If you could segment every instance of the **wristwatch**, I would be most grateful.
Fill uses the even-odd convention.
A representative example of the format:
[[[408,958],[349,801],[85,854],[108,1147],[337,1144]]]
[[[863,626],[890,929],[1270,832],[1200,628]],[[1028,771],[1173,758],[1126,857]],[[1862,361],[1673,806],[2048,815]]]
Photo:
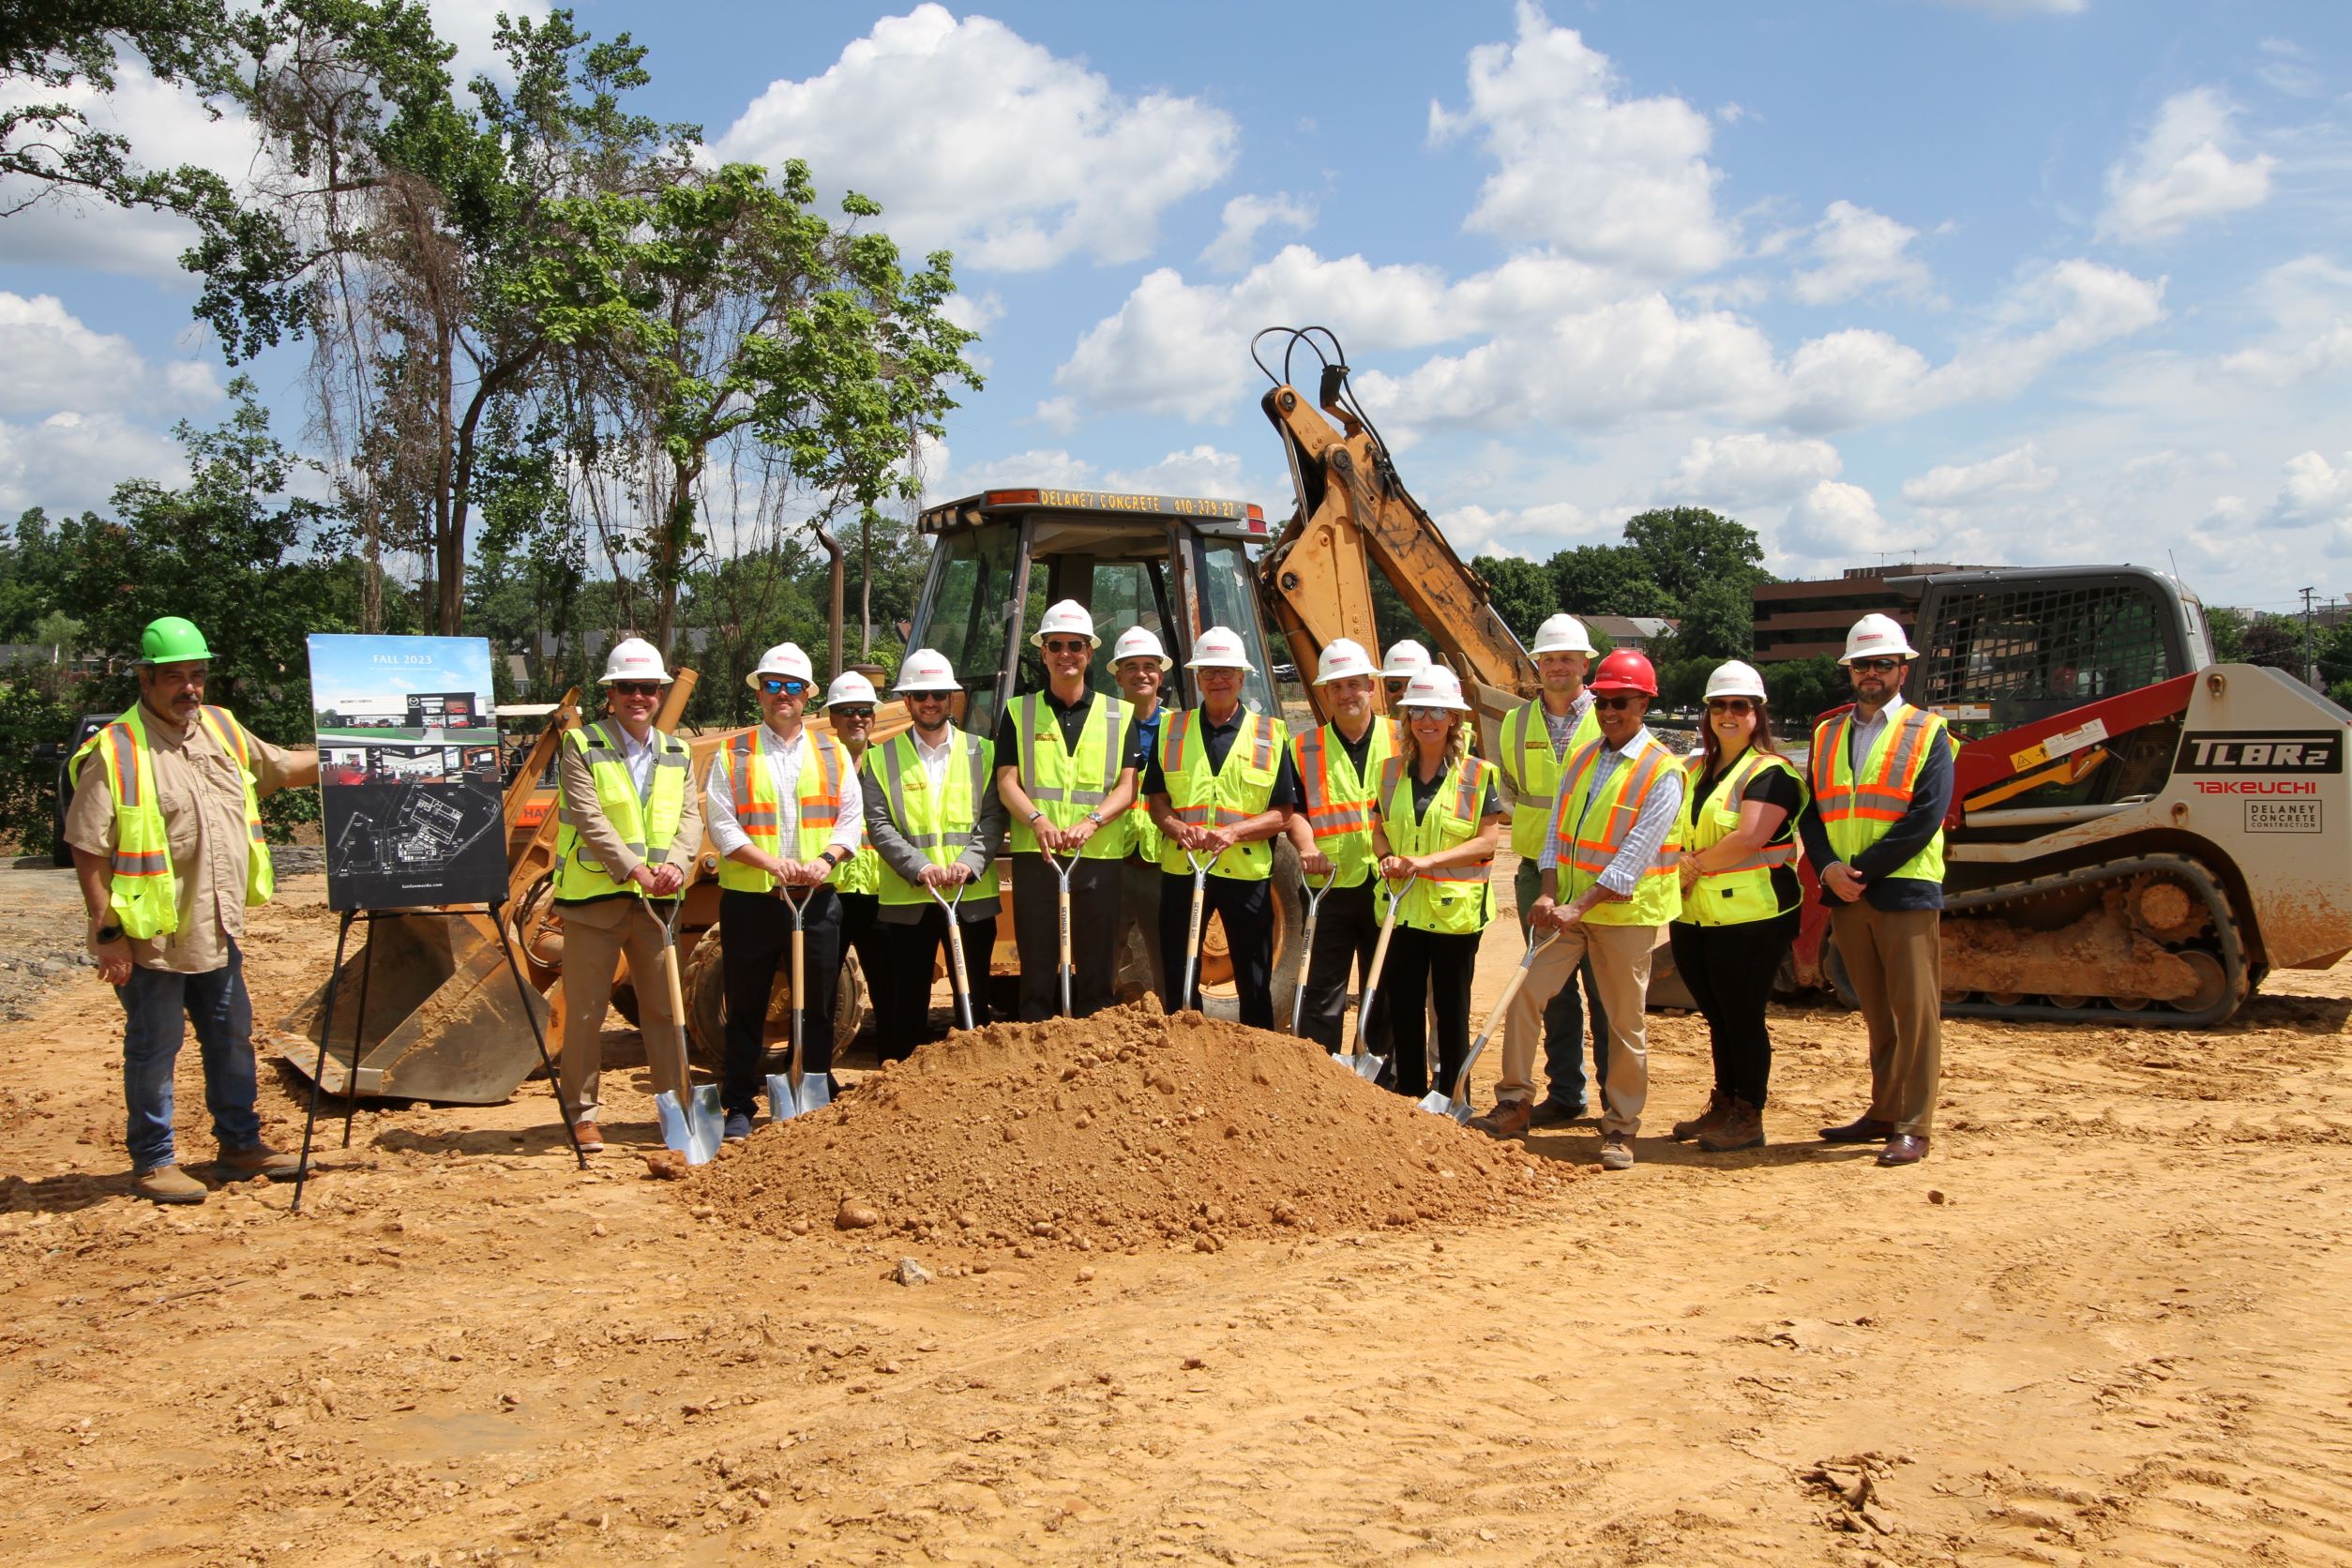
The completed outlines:
[[[1087,820],[1093,822],[1098,827],[1103,826],[1103,820],[1096,811],[1091,810],[1085,814]]]
[[[107,945],[122,939],[124,932],[119,925],[101,925],[96,932],[95,941],[97,945]]]

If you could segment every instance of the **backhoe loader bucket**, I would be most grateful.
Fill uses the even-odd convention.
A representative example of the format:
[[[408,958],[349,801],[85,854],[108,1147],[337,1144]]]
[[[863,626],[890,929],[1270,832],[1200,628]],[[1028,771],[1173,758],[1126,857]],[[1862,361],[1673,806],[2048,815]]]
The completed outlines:
[[[367,923],[367,942],[346,959],[338,989],[334,1039],[327,1044],[320,1087],[332,1095],[353,1093],[357,1043],[356,1093],[461,1104],[504,1103],[539,1065],[532,1023],[487,916],[381,915]],[[318,1062],[319,1031],[326,987],[323,985],[283,1022],[284,1031],[300,1038],[287,1042],[280,1055],[307,1076]],[[544,997],[530,991],[527,1003],[546,1033],[550,1009]]]

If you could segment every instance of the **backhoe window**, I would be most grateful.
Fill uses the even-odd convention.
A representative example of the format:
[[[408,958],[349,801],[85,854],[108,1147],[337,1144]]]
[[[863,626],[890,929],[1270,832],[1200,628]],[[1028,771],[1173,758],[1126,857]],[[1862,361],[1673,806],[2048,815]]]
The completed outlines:
[[[1241,634],[1255,671],[1245,678],[1242,701],[1250,711],[1260,714],[1276,714],[1269,655],[1261,635],[1256,578],[1244,546],[1234,541],[1206,540],[1201,545],[1201,612],[1206,626],[1224,626]]]
[[[1006,624],[1017,608],[1011,596],[1018,531],[997,526],[950,534],[941,545],[926,603],[917,614],[913,646],[929,646],[946,657],[969,695],[962,725],[967,731],[985,735],[994,732],[999,685],[1013,628]]]
[[[1926,647],[1920,699],[1931,704],[1992,703],[1999,728],[2153,684],[2173,675],[2159,598],[2144,586],[2110,583],[1993,589],[1948,597]]]

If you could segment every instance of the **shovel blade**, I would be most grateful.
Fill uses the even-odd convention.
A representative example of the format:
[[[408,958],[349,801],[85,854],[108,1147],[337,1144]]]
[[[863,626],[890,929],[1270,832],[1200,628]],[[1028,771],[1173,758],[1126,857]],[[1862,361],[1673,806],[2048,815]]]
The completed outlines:
[[[701,1165],[714,1158],[722,1138],[723,1124],[716,1085],[704,1085],[690,1092],[687,1103],[682,1107],[676,1093],[665,1091],[656,1095],[656,1111],[665,1146],[685,1155],[689,1165]]]
[[[1440,1092],[1431,1091],[1418,1102],[1420,1108],[1427,1112],[1446,1116],[1459,1123],[1467,1123],[1470,1116],[1470,1108],[1466,1102],[1457,1101]]]
[[[1365,1052],[1357,1054],[1349,1060],[1357,1076],[1368,1082],[1376,1082],[1387,1066],[1387,1059]]]
[[[793,1089],[789,1075],[776,1074],[767,1078],[772,1120],[780,1120],[816,1110],[831,1103],[830,1083],[824,1074],[805,1074],[797,1092]]]

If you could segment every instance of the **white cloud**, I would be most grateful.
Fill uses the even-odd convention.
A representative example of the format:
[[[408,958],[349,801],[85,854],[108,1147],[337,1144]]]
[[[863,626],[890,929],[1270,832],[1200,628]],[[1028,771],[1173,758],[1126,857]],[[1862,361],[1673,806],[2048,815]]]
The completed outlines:
[[[1780,440],[1758,432],[1694,438],[1668,484],[1666,493],[1710,505],[1729,507],[1786,502],[1822,481],[1836,477],[1842,466],[1838,451],[1828,442],[1816,439]]]
[[[1826,479],[1814,485],[1788,509],[1780,544],[1796,555],[1816,559],[1836,558],[1892,549],[1908,542],[1907,536],[1896,535],[1883,520],[1870,492],[1862,486]]]
[[[2133,154],[2112,166],[2106,176],[2107,203],[2098,220],[2097,236],[2142,245],[2174,235],[2194,222],[2257,206],[2268,199],[2275,158],[2266,154],[2233,159],[2229,150],[2238,141],[2232,126],[2235,107],[2217,90],[2199,86],[2166,98],[2148,134]]]
[[[526,17],[536,23],[544,21],[550,8],[545,0],[428,0],[436,34],[459,52],[447,67],[454,80],[462,86],[477,74],[488,74],[500,83],[512,83],[512,70],[494,46],[495,25],[501,13],[518,20]]]
[[[2045,490],[2058,481],[2058,470],[2039,463],[2034,445],[2029,443],[1992,458],[1968,465],[1939,465],[1905,483],[1901,492],[1905,501],[1922,507],[1961,509],[1990,500]]]
[[[1106,475],[1104,489],[1134,493],[1201,496],[1229,499],[1266,499],[1251,491],[1242,458],[1206,444],[1169,453],[1157,461],[1138,468],[1111,471]]]
[[[2006,328],[1971,343],[1926,378],[1921,393],[1927,406],[2016,395],[2058,360],[2136,333],[2163,319],[2164,278],[2151,282],[2121,270],[2080,258],[2059,263],[2028,279],[2008,295],[1995,313],[1998,324]],[[2028,332],[2013,329],[2043,322]]]
[[[2342,466],[2332,463],[2315,449],[2298,454],[2285,464],[2278,498],[2269,520],[2284,526],[2300,526],[2319,522],[2352,525],[2352,451],[2342,454]]]
[[[1317,214],[1313,204],[1280,193],[1270,197],[1248,193],[1230,199],[1224,207],[1220,231],[1199,258],[1218,272],[1238,273],[1251,265],[1256,236],[1271,224],[1302,233],[1313,228]]]
[[[1093,465],[1063,448],[1032,449],[948,473],[931,493],[941,498],[968,495],[990,489],[1033,486],[1079,489],[1095,488],[1098,482]]]
[[[1922,301],[1933,294],[1932,276],[1926,264],[1907,250],[1918,231],[1891,218],[1844,200],[1832,202],[1814,230],[1809,249],[1816,264],[1796,274],[1791,281],[1791,294],[1803,304],[1819,305],[1837,303],[1866,293],[1879,292]]]
[[[1040,269],[1078,254],[1105,263],[1133,262],[1154,248],[1159,219],[1171,205],[1216,184],[1232,166],[1240,132],[1231,116],[1197,99],[1153,91],[1133,100],[1118,93],[1105,77],[1027,40],[999,22],[977,16],[958,20],[939,4],[924,4],[906,16],[882,19],[820,76],[775,82],[715,144],[719,156],[776,165],[792,156],[805,158],[824,188],[860,189],[883,204],[882,226],[913,252],[951,245],[969,265],[1005,270]]]
[[[1734,237],[1714,208],[1713,191],[1720,173],[1705,160],[1712,134],[1707,114],[1677,97],[1629,98],[1608,57],[1588,47],[1576,30],[1554,26],[1532,0],[1518,0],[1515,43],[1481,45],[1469,56],[1469,103],[1457,113],[1431,104],[1429,138],[1439,143],[1475,133],[1497,166],[1485,182],[1467,226],[1512,244],[1536,242],[1599,264],[1629,268],[1648,276],[1679,277],[1712,270],[1733,252]]]
[[[128,478],[147,478],[176,485],[187,477],[184,457],[177,445],[158,432],[133,425],[114,412],[85,414],[67,412],[29,425],[0,421],[0,513],[11,517],[31,506],[41,505],[55,517],[105,506],[115,485]]]
[[[0,380],[0,414],[45,414],[56,411],[118,410],[152,405],[173,408],[203,406],[218,400],[222,391],[211,365],[197,361],[173,361],[158,373],[125,337],[93,331],[52,295],[23,296],[0,290],[0,363],[9,366],[9,373]]]
[[[1431,514],[1457,554],[1467,560],[1485,553],[1541,560],[1580,542],[1590,542],[1597,533],[1592,516],[1569,502],[1552,502],[1517,508],[1496,509],[1469,504]]]
[[[2274,324],[2264,341],[2223,356],[2217,368],[2227,378],[2264,386],[2284,387],[2302,384],[2352,367],[2352,273],[2319,256],[2307,256],[2281,264],[2266,273],[2256,292],[2264,299]]]

